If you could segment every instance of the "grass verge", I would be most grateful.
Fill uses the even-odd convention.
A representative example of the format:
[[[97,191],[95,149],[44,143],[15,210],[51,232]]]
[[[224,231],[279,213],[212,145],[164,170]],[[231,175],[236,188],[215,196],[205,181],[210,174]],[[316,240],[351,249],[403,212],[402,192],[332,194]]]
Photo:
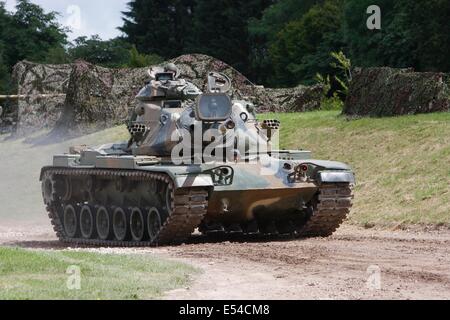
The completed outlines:
[[[114,299],[127,300],[160,298],[166,291],[182,287],[188,283],[189,276],[197,272],[194,268],[177,262],[166,261],[146,255],[116,255],[69,251],[33,251],[9,248],[0,248],[0,300],[31,299],[35,300],[62,299],[84,299],[93,300]],[[80,290],[74,289],[69,289],[77,286],[75,269],[69,269],[74,266],[80,269]]]

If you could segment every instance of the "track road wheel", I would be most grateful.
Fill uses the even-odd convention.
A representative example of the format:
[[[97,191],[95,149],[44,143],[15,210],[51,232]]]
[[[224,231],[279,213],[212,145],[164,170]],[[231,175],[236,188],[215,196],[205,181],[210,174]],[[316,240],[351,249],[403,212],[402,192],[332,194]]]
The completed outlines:
[[[112,230],[111,215],[107,208],[102,206],[98,208],[96,216],[96,227],[97,233],[100,239],[103,240],[111,240]]]
[[[145,234],[145,223],[144,214],[143,214],[141,209],[137,208],[133,208],[131,212],[130,223],[130,228],[131,234],[133,241],[139,242],[143,240],[144,240]]]
[[[47,172],[43,174],[41,186],[43,199],[45,204],[49,205],[55,201],[57,200],[57,192],[56,187],[57,189],[56,181],[54,177],[51,173]]]
[[[129,225],[128,220],[129,220],[126,213],[123,209],[119,207],[114,210],[113,217],[113,229],[115,237],[115,239],[119,241],[123,241],[128,240],[129,236]]]
[[[155,241],[159,234],[162,225],[161,218],[159,210],[155,208],[151,208],[148,213],[147,222],[147,228],[149,237],[151,242]]]
[[[79,234],[79,227],[77,211],[78,208],[72,205],[67,205],[64,209],[63,219],[64,229],[65,232],[68,238],[76,238]]]
[[[81,234],[84,239],[91,239],[94,237],[96,229],[95,226],[95,221],[93,211],[91,207],[87,205],[86,205],[82,207],[80,214],[80,228]]]

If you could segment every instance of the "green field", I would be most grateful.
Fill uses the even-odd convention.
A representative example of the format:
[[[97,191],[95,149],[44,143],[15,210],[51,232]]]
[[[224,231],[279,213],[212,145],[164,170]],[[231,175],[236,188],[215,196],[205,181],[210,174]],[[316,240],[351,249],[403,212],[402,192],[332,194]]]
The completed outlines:
[[[116,255],[66,251],[31,251],[19,249],[0,248],[0,300],[9,299],[34,299],[38,300],[59,299],[86,299],[93,300],[114,299],[127,300],[160,298],[166,291],[182,287],[188,283],[190,276],[198,272],[193,268],[180,263],[165,261],[146,255]],[[74,273],[67,273],[69,267],[76,266],[80,269],[80,290],[76,290],[77,284],[73,277]]]

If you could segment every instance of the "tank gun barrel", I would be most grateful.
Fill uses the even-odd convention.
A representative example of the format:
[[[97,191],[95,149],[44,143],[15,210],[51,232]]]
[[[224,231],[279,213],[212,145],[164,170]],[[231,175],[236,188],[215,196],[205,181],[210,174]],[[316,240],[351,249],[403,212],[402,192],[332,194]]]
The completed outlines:
[[[33,94],[29,95],[0,95],[0,100],[14,100],[23,99],[31,97],[42,98],[49,98],[60,97],[64,97],[67,95],[65,94]]]

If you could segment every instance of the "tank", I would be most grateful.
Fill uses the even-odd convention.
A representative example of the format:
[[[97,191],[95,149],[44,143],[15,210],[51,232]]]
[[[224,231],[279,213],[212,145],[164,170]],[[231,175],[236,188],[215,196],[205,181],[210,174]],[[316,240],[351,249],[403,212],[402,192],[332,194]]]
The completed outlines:
[[[164,67],[155,67],[149,70],[149,80],[137,96],[137,105],[127,124],[130,137],[129,141],[95,147],[73,146],[68,153],[54,156],[52,165],[42,168],[40,177],[43,199],[55,231],[61,242],[99,246],[146,246],[179,244],[190,238],[195,231],[205,236],[230,235],[276,237],[327,237],[334,233],[351,211],[355,177],[350,167],[344,163],[313,159],[311,152],[302,150],[280,150],[277,146],[277,138],[281,123],[277,120],[258,120],[255,106],[252,102],[231,98],[232,82],[226,75],[214,72],[208,74],[207,85],[202,90],[192,83],[181,78],[177,66],[170,64]]]

